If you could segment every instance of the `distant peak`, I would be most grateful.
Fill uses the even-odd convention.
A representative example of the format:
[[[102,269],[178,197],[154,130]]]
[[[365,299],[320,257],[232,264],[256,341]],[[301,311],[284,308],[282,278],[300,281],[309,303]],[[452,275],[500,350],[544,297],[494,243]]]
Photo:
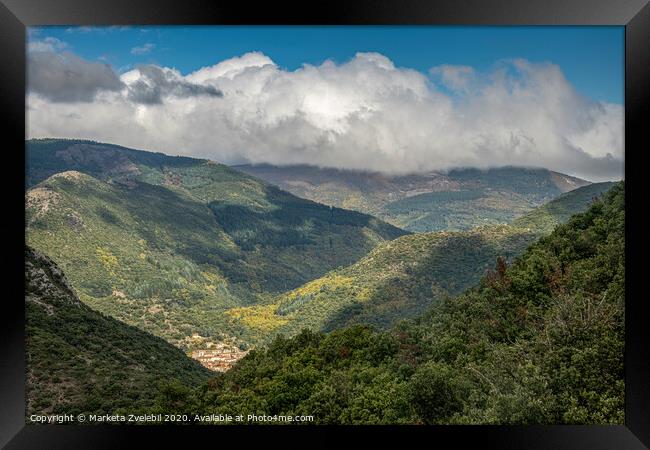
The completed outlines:
[[[93,185],[98,183],[102,183],[100,180],[86,173],[75,170],[67,170],[69,171],[64,171],[53,174],[41,182],[30,189],[31,192],[37,189],[43,189],[52,190],[50,189],[68,185],[89,185],[89,183]]]
[[[94,178],[79,171],[73,170],[68,171],[60,172],[52,175],[45,181],[49,180],[64,179],[68,181],[79,182],[86,181]]]
[[[86,176],[82,173],[78,171],[74,170],[69,170],[52,175],[52,178],[61,177],[61,178],[72,179],[80,179]]]

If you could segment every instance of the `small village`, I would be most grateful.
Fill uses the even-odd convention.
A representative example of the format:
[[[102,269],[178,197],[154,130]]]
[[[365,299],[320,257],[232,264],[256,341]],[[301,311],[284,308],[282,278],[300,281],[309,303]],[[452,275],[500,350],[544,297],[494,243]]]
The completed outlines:
[[[247,351],[241,350],[237,347],[226,345],[222,343],[208,343],[206,349],[193,350],[190,354],[190,356],[200,362],[202,365],[211,370],[220,372],[224,372],[230,369],[237,361],[245,356],[249,352]]]

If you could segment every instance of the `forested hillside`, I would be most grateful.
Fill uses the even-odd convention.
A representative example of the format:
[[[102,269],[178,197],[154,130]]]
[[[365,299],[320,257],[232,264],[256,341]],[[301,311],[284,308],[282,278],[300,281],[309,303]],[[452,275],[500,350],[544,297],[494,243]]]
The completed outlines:
[[[206,381],[212,373],[177,349],[161,339],[92,310],[79,300],[60,269],[46,256],[30,248],[25,249],[26,355],[27,359],[26,398],[26,416],[33,414],[86,413],[109,414],[121,408],[133,412],[140,408],[151,407],[159,394],[160,381],[175,378],[191,386],[196,386]]]
[[[446,299],[415,320],[402,322],[387,332],[377,332],[365,326],[348,327],[326,334],[306,330],[291,339],[279,337],[266,349],[253,350],[230,371],[213,378],[204,388],[192,391],[175,386],[174,404],[162,397],[157,409],[233,414],[312,414],[317,423],[544,424],[568,423],[589,424],[623,424],[624,376],[623,370],[625,277],[624,190],[622,181],[584,212],[572,217],[567,224],[557,226],[549,236],[541,238],[511,264],[499,257],[494,268],[475,287],[456,297]]]
[[[583,211],[586,205],[599,198],[616,184],[615,182],[603,182],[588,185],[566,193],[561,195],[556,199],[543,205],[516,219],[512,224],[517,227],[534,229],[547,234],[551,232],[558,224],[563,223],[569,219],[572,215]]]
[[[407,236],[391,241],[389,245],[379,245],[365,257],[353,265],[333,271],[324,276],[278,296],[272,305],[257,305],[236,310],[243,324],[252,328],[267,326],[275,333],[294,334],[306,327],[316,330],[330,331],[343,326],[357,323],[374,325],[384,328],[402,319],[412,317],[422,313],[434,302],[446,296],[458,293],[476,282],[499,254],[510,258],[520,254],[536,236],[531,232],[504,226],[479,228],[472,231],[423,233]]]
[[[238,319],[244,328],[263,329],[269,334],[294,334],[307,327],[316,330],[330,331],[343,326],[355,324],[367,324],[385,328],[400,320],[421,314],[434,303],[446,297],[455,295],[477,283],[499,255],[509,261],[520,254],[539,237],[550,233],[555,226],[566,221],[574,213],[584,211],[597,198],[612,187],[615,183],[598,183],[579,188],[563,195],[517,220],[514,225],[485,226],[469,231],[421,233],[402,237],[379,245],[358,262],[350,266],[334,270],[324,276],[276,297],[273,302],[233,309],[229,312]]]

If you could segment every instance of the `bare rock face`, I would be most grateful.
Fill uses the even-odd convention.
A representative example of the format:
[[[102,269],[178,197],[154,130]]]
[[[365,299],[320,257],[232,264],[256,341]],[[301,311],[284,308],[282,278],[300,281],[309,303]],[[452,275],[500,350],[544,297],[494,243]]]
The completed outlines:
[[[25,196],[25,206],[33,211],[33,214],[30,220],[30,224],[40,217],[44,215],[49,211],[51,207],[57,204],[60,198],[60,194],[59,194],[48,187],[38,187],[28,191]]]
[[[69,227],[77,231],[81,230],[85,227],[84,222],[81,216],[74,212],[72,212],[67,215],[66,220]]]
[[[557,187],[564,193],[578,188],[584,186],[591,184],[590,182],[574,177],[566,175],[556,172],[550,172],[552,180]]]
[[[25,301],[37,304],[45,309],[49,315],[56,314],[56,307],[64,304],[82,307],[82,304],[74,292],[61,270],[51,259],[28,246],[25,249]]]

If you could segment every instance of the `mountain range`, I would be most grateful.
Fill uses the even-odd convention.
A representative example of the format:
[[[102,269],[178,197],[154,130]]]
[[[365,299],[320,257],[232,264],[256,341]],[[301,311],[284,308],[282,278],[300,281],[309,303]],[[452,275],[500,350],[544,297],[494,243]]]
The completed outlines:
[[[305,165],[277,166],[262,164],[233,166],[238,170],[254,175],[298,196],[318,202],[371,214],[401,228],[414,232],[467,230],[476,226],[508,223],[517,217],[568,191],[587,185],[588,181],[545,169],[534,168],[504,167],[485,170],[473,169],[457,169],[446,172],[431,172],[420,174],[393,176],[379,173],[323,168]]]
[[[409,194],[420,193],[393,202],[421,200],[428,195],[465,195],[471,187],[489,196],[508,191],[528,205],[523,210],[502,205],[511,224],[464,226],[468,230],[447,230],[413,234],[365,213],[303,199],[251,175],[211,161],[135,150],[91,141],[46,139],[27,141],[26,201],[27,243],[51,258],[66,274],[80,300],[97,311],[167,340],[213,369],[223,370],[253,347],[268,343],[276,334],[293,335],[305,327],[327,331],[350,324],[363,323],[387,328],[399,320],[419,315],[431,305],[476,283],[499,255],[512,259],[539,237],[593,201],[612,184],[591,184],[548,171],[510,168],[487,172],[466,170],[444,175],[414,176]],[[531,205],[559,195],[556,199],[534,210]],[[455,183],[452,191],[443,191],[443,179]],[[561,194],[579,183],[584,187]]]
[[[352,264],[381,242],[408,233],[365,214],[331,207],[298,198],[260,180],[211,161],[173,157],[83,141],[37,140],[27,143],[27,177],[29,189],[26,194],[27,242],[53,259],[65,271],[82,300],[102,312],[163,337],[184,348],[192,348],[191,336],[197,334],[206,340],[233,341],[238,344],[254,341],[255,336],[241,336],[242,331],[224,311],[234,307],[255,304],[264,296],[296,287],[337,267]]]

